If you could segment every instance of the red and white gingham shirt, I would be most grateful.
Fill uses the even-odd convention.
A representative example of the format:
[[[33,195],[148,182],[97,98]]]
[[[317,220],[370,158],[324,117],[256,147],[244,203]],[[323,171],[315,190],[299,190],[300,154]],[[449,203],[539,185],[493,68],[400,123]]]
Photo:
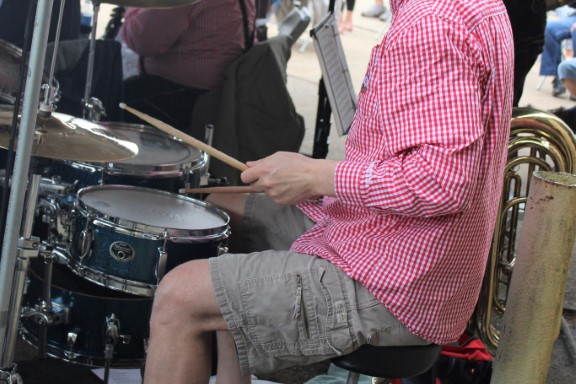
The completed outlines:
[[[512,104],[513,80],[513,40],[506,9],[500,0],[390,0],[394,20],[381,45],[374,47],[359,98],[357,111],[347,139],[345,159],[337,165],[335,179],[336,198],[325,197],[322,203],[304,203],[300,208],[318,224],[294,243],[292,250],[329,259],[366,287],[414,333],[432,342],[443,344],[454,341],[461,335],[475,307],[489,251],[501,189],[503,168],[506,159]]]
[[[129,47],[144,59],[145,73],[155,75],[190,88],[201,89],[211,89],[221,81],[224,70],[243,53],[245,42],[241,10],[238,0],[206,0],[187,6],[167,8],[127,8],[121,36]],[[254,0],[245,0],[249,28],[252,29],[255,12]]]

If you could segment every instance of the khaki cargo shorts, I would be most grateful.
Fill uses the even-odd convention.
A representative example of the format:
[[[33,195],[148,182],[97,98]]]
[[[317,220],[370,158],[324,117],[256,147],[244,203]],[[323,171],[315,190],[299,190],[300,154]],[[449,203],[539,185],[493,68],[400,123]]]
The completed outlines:
[[[315,256],[300,254],[286,250],[271,250],[245,254],[226,254],[210,259],[210,273],[222,314],[235,340],[243,374],[270,372],[296,365],[307,365],[351,352],[366,343],[374,345],[421,345],[430,343],[413,334],[398,320],[367,290],[330,262]],[[252,223],[246,228],[249,233],[264,225],[266,237],[295,238],[312,225],[299,210],[293,207],[278,206],[260,194],[247,205],[246,220]],[[282,225],[284,216],[301,223],[301,227],[293,232],[294,227]],[[279,248],[282,241],[277,238],[264,240],[274,242]]]

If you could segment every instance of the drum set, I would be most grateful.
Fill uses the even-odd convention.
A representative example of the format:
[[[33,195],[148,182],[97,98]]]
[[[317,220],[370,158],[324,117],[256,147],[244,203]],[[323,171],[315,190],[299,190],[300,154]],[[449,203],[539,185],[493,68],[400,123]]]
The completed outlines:
[[[149,125],[93,121],[56,112],[38,102],[40,84],[27,84],[35,79],[41,80],[42,87],[57,87],[57,82],[42,70],[33,68],[31,56],[31,72],[42,73],[27,80],[24,107],[16,112],[14,102],[19,93],[13,82],[0,78],[0,148],[8,149],[17,141],[18,148],[13,176],[2,168],[0,178],[5,188],[0,188],[0,196],[10,196],[2,259],[2,275],[10,280],[0,287],[3,301],[0,313],[2,352],[0,360],[0,383],[21,383],[14,361],[15,334],[38,348],[41,357],[50,356],[66,361],[97,367],[140,367],[145,358],[151,308],[155,290],[163,276],[171,269],[186,261],[217,256],[226,251],[226,242],[230,233],[228,214],[198,198],[179,194],[179,190],[200,186],[207,173],[209,154]],[[195,0],[113,0],[114,5],[165,7],[191,4]],[[0,58],[15,74],[22,60],[19,49],[0,40]],[[28,149],[20,140],[25,140],[26,111],[33,107]],[[41,0],[37,13],[38,27],[43,29]],[[15,121],[19,121],[20,129],[17,140],[13,137]],[[53,102],[58,92],[51,89],[47,105]],[[33,41],[45,39],[35,28]],[[22,176],[22,167],[30,170]]]

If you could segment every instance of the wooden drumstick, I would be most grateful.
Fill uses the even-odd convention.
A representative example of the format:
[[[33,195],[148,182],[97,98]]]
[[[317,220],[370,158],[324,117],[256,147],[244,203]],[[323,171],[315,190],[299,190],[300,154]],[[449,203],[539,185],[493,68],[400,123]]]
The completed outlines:
[[[188,189],[184,188],[179,190],[179,193],[183,194],[194,193],[206,193],[204,194],[213,193],[246,193],[257,192],[250,186],[222,186],[220,187],[211,187],[189,188]]]
[[[239,171],[243,171],[247,169],[246,165],[238,160],[212,147],[201,141],[196,139],[189,135],[151,116],[128,106],[124,103],[120,103],[120,108],[124,109],[157,128],[172,136],[176,137],[188,144],[231,166]]]

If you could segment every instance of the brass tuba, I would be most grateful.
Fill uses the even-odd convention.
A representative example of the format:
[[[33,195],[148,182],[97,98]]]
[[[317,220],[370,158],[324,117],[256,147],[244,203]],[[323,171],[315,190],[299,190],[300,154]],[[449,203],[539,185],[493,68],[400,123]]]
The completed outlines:
[[[503,187],[490,253],[480,295],[475,312],[471,320],[470,327],[482,340],[493,354],[498,346],[500,325],[503,319],[511,276],[514,267],[517,245],[532,174],[536,170],[576,173],[576,137],[569,127],[559,118],[553,114],[530,108],[514,108],[511,123],[511,129],[508,147],[508,157],[505,169]]]

